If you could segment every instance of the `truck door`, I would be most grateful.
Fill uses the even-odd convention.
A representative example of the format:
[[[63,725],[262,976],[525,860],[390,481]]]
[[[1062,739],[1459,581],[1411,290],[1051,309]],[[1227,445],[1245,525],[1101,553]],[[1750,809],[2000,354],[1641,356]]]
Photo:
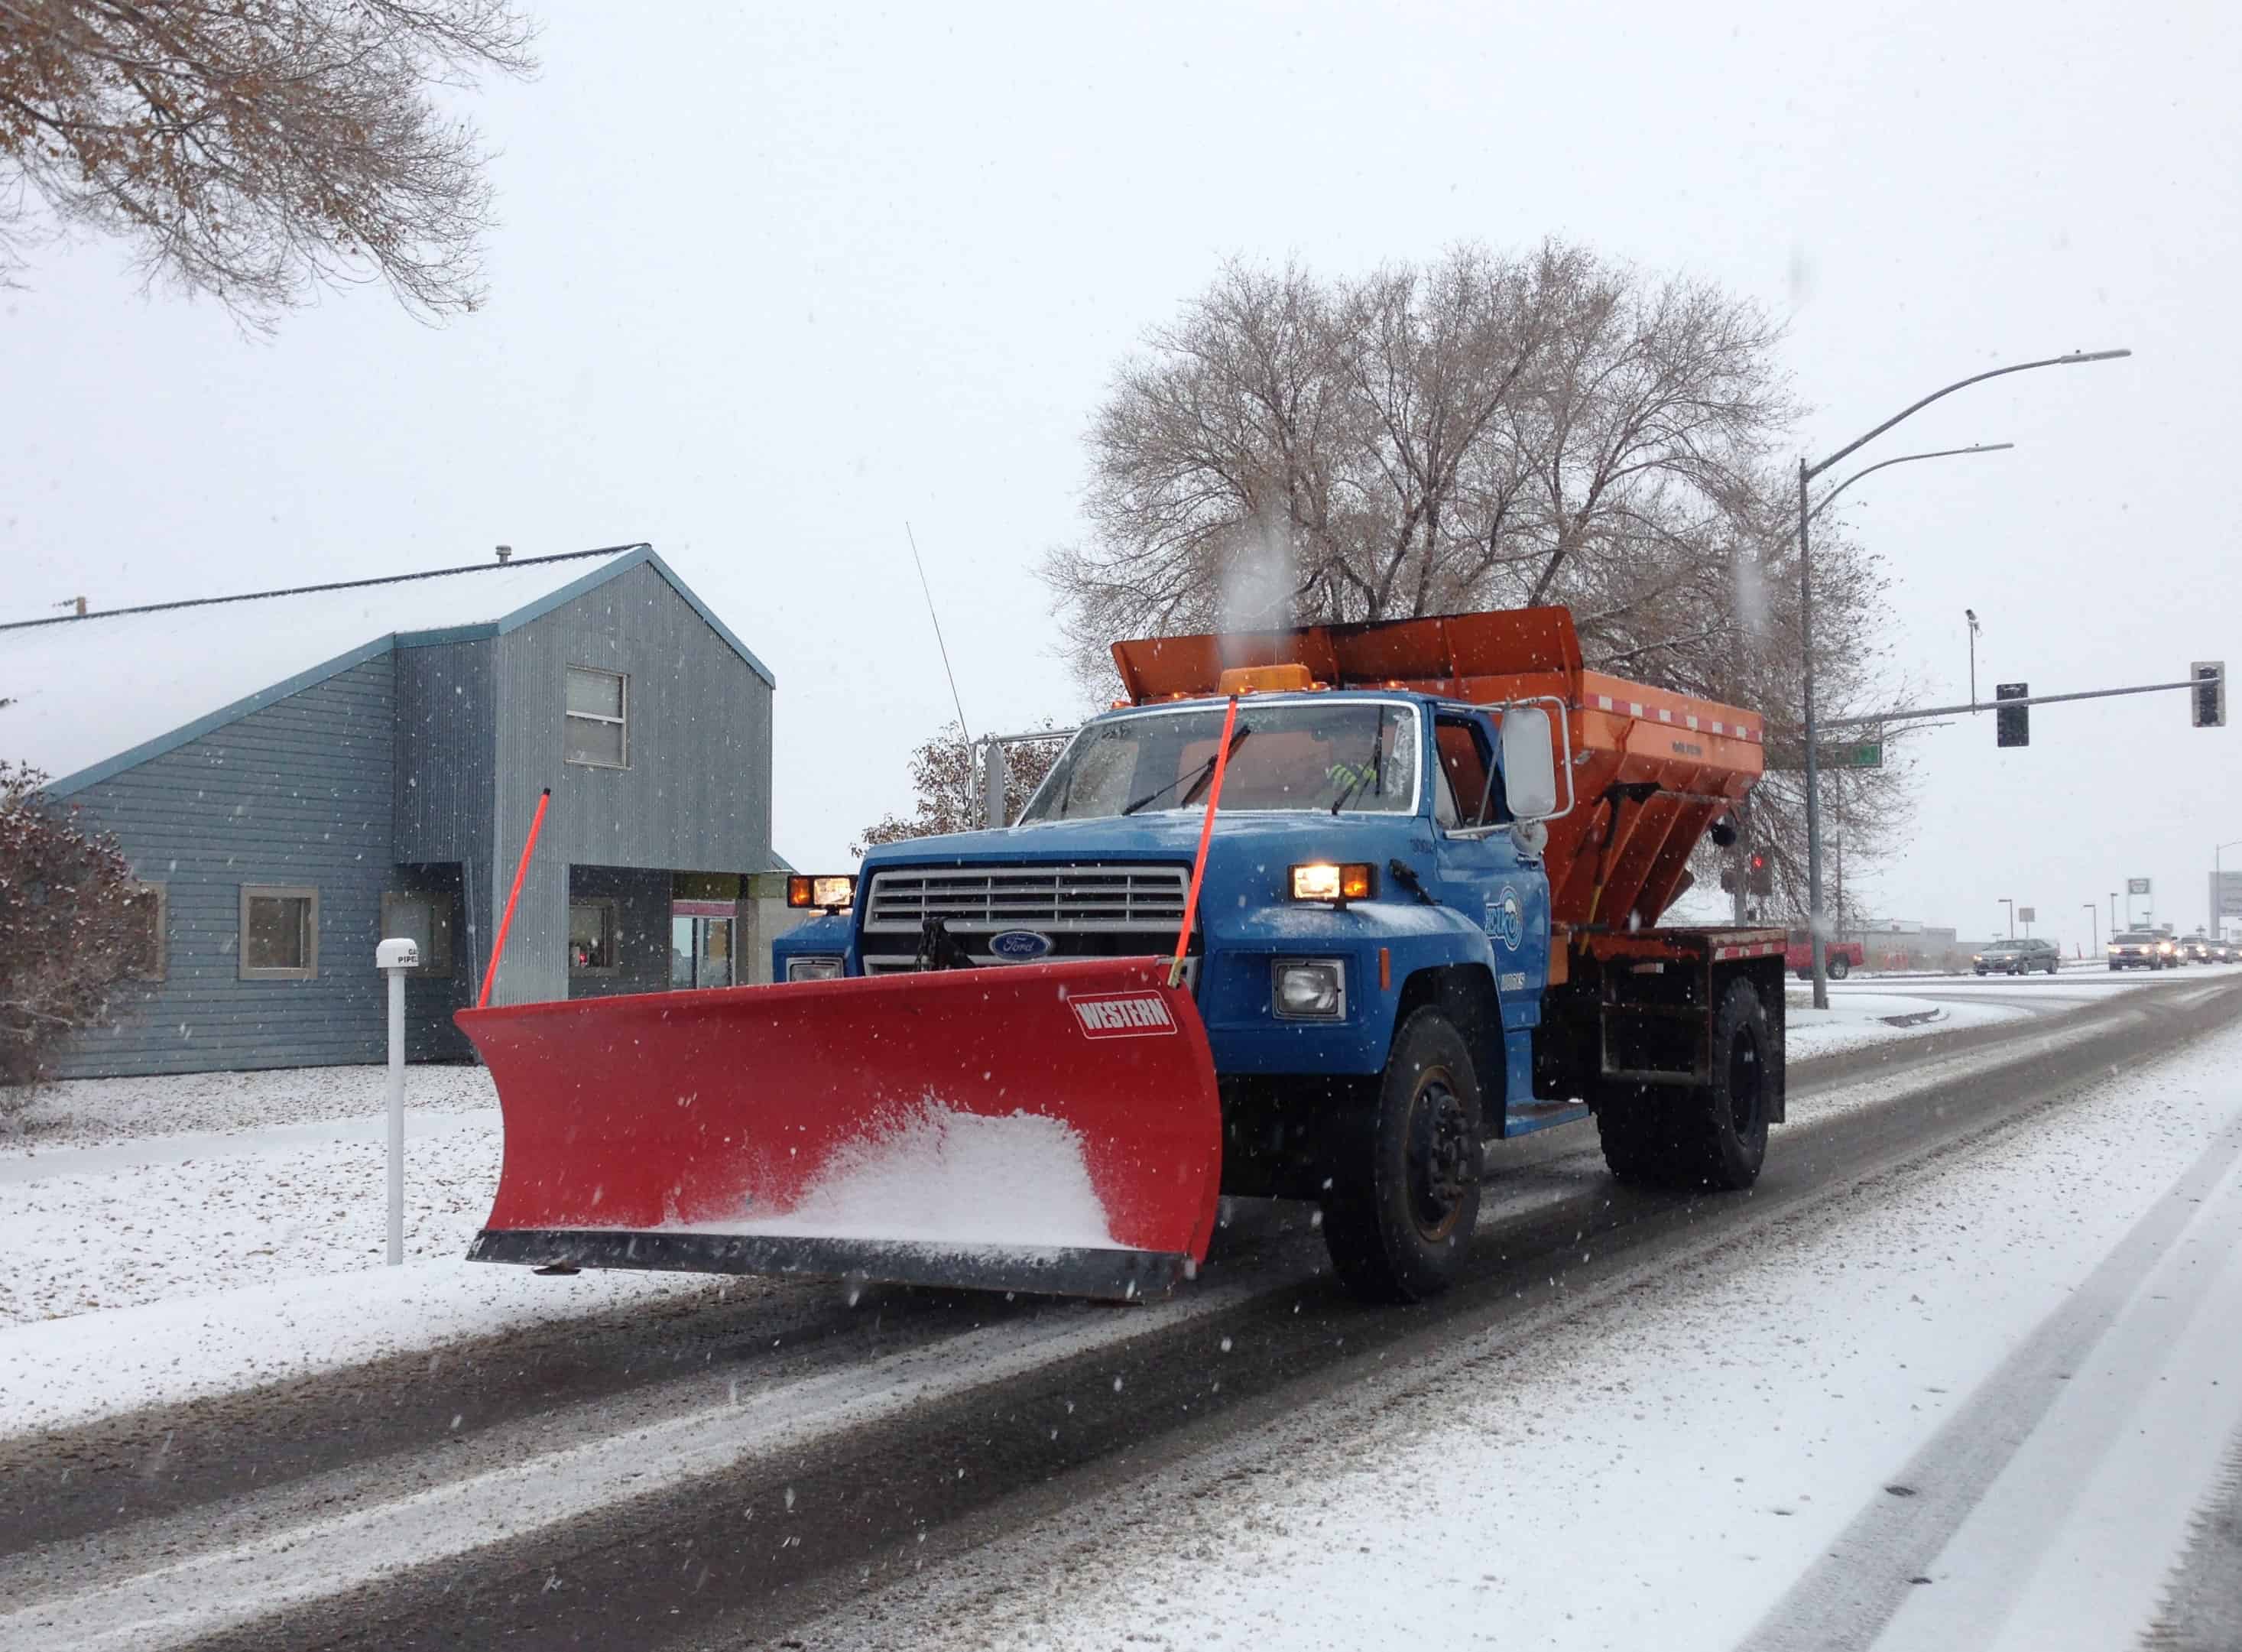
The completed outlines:
[[[1435,717],[1434,804],[1438,896],[1446,904],[1473,917],[1488,937],[1506,1031],[1536,1026],[1547,975],[1548,902],[1547,881],[1539,862],[1523,860],[1508,829],[1511,817],[1505,805],[1491,720],[1481,713],[1442,710]]]

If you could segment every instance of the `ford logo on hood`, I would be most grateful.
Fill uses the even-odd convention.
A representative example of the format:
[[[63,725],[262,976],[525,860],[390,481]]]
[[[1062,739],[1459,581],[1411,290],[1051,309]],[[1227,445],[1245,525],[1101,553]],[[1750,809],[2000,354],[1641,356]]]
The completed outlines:
[[[989,942],[990,951],[999,960],[1016,963],[1031,962],[1045,957],[1054,950],[1056,944],[1050,936],[1034,930],[1013,930],[995,934]]]

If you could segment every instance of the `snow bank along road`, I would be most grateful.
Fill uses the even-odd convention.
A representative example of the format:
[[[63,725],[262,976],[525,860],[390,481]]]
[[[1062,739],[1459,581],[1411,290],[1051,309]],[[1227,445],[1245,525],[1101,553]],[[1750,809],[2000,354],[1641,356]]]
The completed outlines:
[[[1397,1413],[1434,1426],[1460,1402],[1421,1374],[1461,1366],[1476,1400],[1535,1379],[1507,1361],[1587,1330],[1618,1293],[1714,1302],[1734,1269],[1798,1249],[1802,1223],[1843,1229],[1906,1192],[2023,1143],[2066,1139],[2138,1068],[2242,1015],[2242,985],[2184,979],[1824,1059],[1797,1073],[1791,1118],[1752,1197],[1692,1200],[1623,1193],[1601,1175],[1590,1132],[1556,1130],[1497,1152],[1473,1277],[1441,1303],[1406,1313],[1357,1308],[1325,1280],[1309,1216],[1295,1207],[1240,1205],[1202,1286],[1172,1303],[1132,1311],[789,1285],[371,1365],[0,1445],[0,1645],[736,1645],[802,1638],[808,1644],[1110,1643],[1183,1597],[1192,1555],[1245,1522],[1194,1527],[1172,1500],[1179,1474],[1220,1507],[1228,1461],[1247,1487],[1297,1419],[1361,1434],[1373,1482],[1440,1488],[1441,1467],[1419,1455],[1393,1476],[1359,1397],[1393,1390]],[[1777,1513],[1812,1543],[1759,1543],[1761,1588],[1722,1591],[1768,1608],[1764,1622],[1715,1621],[1767,1648],[1822,1643],[1836,1602],[1866,1588],[1894,1636],[1930,1608],[1889,1587],[1894,1561],[1979,1580],[1975,1622],[2005,1623],[1983,1555],[2057,1553],[2061,1532],[2018,1538],[2030,1481],[2088,1461],[2092,1418],[2062,1420],[2042,1463],[1967,1428],[1968,1484],[1905,1501],[1925,1511],[1896,1530],[1830,1497],[1828,1529]],[[1770,1318],[1847,1307],[1839,1282],[1714,1320],[1703,1382],[1730,1413],[1752,1418]],[[1140,1501],[1175,1517],[1091,1551],[1116,1593],[1060,1595],[1037,1548]],[[1642,1446],[1661,1434],[1576,1373],[1555,1400],[1543,1387],[1539,1429],[1596,1444],[1608,1423]],[[1567,1576],[1579,1538],[1516,1528],[1480,1569]],[[1217,1622],[1249,1629],[1267,1601],[1200,1598],[1162,1632],[1182,1645]],[[2172,1591],[2172,1612],[2219,1613],[2218,1567],[2189,1561]],[[1308,1615],[1260,1627],[1267,1644],[1364,1643]],[[2130,1328],[2117,1362],[2141,1381],[2158,1368],[2153,1325]],[[1454,1472],[1498,1485],[1521,1442],[1494,1440]],[[1349,1599],[1346,1556],[1318,1548],[1316,1598]],[[1514,1595],[1473,1604],[1475,1633],[1532,1608]],[[1413,1582],[1364,1568],[1361,1593],[1390,1602]],[[2084,1345],[2076,1326],[2035,1340],[2042,1363]],[[2212,1425],[2217,1405],[2192,1393],[2182,1429]],[[1413,1502],[1381,1505],[1379,1529],[1407,1531]],[[2130,1108],[2129,1128],[2158,1130],[2152,1091]],[[2217,1433],[2194,1441],[2206,1483],[2217,1473]],[[2030,1183],[2007,1192],[2010,1219],[2033,1212]],[[2163,1297],[2225,1288],[2178,1278]],[[2031,1362],[1986,1392],[2031,1386]],[[1545,1643],[1604,1644],[1564,1635],[1551,1613]],[[1675,1489],[1648,1480],[1641,1498],[1663,1505]],[[2051,1208],[2046,1229],[2091,1226]],[[1986,1272],[1965,1247],[1952,1271]],[[2029,1223],[2006,1242],[2029,1252]]]

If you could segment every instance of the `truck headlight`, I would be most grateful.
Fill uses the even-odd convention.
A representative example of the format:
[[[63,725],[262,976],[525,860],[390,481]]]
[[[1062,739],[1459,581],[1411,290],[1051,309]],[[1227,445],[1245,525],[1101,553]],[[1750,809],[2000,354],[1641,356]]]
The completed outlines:
[[[1315,863],[1292,866],[1290,870],[1291,898],[1296,901],[1339,902],[1371,899],[1374,892],[1374,870],[1369,863]]]
[[[1278,959],[1273,964],[1273,1010],[1278,1017],[1289,1019],[1342,1020],[1346,1012],[1346,973],[1344,962],[1338,959]]]
[[[787,964],[786,979],[790,982],[838,979],[842,975],[843,961],[838,957],[791,957]]]

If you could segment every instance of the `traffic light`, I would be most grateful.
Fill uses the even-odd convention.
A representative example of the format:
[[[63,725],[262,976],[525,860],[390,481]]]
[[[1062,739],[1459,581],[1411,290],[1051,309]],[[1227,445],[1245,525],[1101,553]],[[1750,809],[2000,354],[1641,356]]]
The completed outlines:
[[[2225,688],[2223,661],[2198,661],[2192,664],[2190,675],[2196,685],[2191,692],[2192,725],[2196,727],[2223,727],[2225,723]]]
[[[2029,707],[2024,705],[2000,706],[1997,710],[1997,747],[2026,747],[2029,743]],[[2029,684],[2020,682],[1997,684],[1997,700],[2003,702],[2029,699]]]
[[[1769,895],[1773,893],[1773,874],[1769,856],[1762,851],[1752,851],[1746,857],[1746,887],[1751,894]],[[1723,893],[1735,893],[1737,874],[1733,865],[1724,861],[1719,875],[1719,886]]]

